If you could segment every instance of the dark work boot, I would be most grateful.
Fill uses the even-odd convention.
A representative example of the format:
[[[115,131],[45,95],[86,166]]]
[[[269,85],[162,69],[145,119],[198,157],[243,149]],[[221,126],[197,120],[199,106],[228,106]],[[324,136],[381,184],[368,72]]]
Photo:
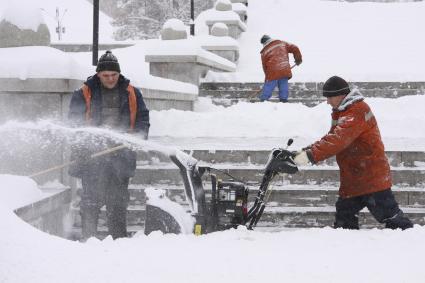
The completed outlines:
[[[288,99],[278,99],[281,101],[279,102],[286,103],[288,102]]]
[[[108,231],[109,233],[112,237],[114,239],[120,238],[127,237],[127,226],[126,217],[127,211],[126,207],[120,206],[115,206],[111,207],[107,207],[107,218]]]
[[[395,216],[389,219],[384,220],[386,228],[393,229],[400,229],[404,230],[413,227],[413,223],[411,222],[409,218],[407,218],[401,210],[395,215]]]
[[[82,208],[80,212],[81,216],[82,235],[82,239],[80,240],[84,241],[91,237],[96,237],[97,233],[97,228],[99,212],[95,209],[87,209]]]

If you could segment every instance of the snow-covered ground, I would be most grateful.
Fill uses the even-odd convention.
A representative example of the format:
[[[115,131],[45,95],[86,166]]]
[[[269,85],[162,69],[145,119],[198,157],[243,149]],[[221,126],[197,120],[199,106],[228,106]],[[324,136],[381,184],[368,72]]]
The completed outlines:
[[[268,282],[360,282],[422,282],[425,275],[420,258],[425,251],[423,243],[425,228],[419,226],[407,231],[368,230],[352,231],[326,229],[310,229],[284,230],[279,232],[249,231],[243,228],[196,237],[192,235],[162,235],[158,232],[146,237],[141,231],[130,239],[122,239],[114,241],[110,238],[100,241],[93,238],[84,244],[61,239],[36,230],[13,214],[12,209],[39,199],[40,193],[33,182],[26,177],[0,175],[0,243],[0,282],[138,282],[142,279],[154,282],[256,282],[260,280]],[[233,138],[240,143],[251,140],[257,141],[262,138],[280,141],[279,132],[295,135],[299,140],[306,141],[321,134],[329,127],[329,110],[325,103],[311,109],[301,105],[265,103],[261,104],[241,104],[228,108],[215,107],[205,99],[197,107],[199,112],[186,112],[173,110],[157,112],[152,110],[152,128],[158,134],[167,132],[169,136],[156,136],[152,140],[170,139],[176,147],[176,141],[185,138],[193,142],[203,136],[207,137],[215,132],[215,138],[224,141]],[[420,108],[424,103],[422,95],[396,99],[369,99],[385,136],[390,139],[405,136],[405,142],[425,138],[423,127],[418,127],[425,121]],[[36,124],[11,122],[0,127],[0,133],[4,138],[8,130],[21,128],[46,129],[53,131],[59,129],[46,122]],[[128,137],[129,141],[163,151],[168,149],[151,142],[139,141],[136,137]],[[97,129],[99,134],[109,133]],[[118,139],[124,136],[115,135]]]
[[[17,217],[7,204],[12,199],[16,198],[16,191],[5,187],[5,180],[9,186],[33,193],[37,190],[33,182],[25,177],[15,177],[12,181],[8,176],[0,175],[0,248],[0,282],[142,282],[323,282],[423,282],[425,271],[422,267],[422,255],[425,251],[423,240],[425,236],[425,228],[419,226],[407,231],[377,230],[346,231],[327,228],[290,230],[274,233],[250,231],[243,228],[201,236],[187,235],[163,235],[155,232],[149,236],[139,233],[130,239],[121,239],[114,241],[110,238],[100,241],[93,238],[84,244],[54,237],[35,229]]]

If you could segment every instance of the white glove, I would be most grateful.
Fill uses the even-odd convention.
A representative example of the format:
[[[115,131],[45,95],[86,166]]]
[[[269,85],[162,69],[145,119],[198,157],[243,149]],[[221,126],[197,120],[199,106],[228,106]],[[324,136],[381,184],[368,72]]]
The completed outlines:
[[[302,150],[295,155],[294,162],[299,166],[307,165],[309,163],[309,159],[307,155],[306,151]]]

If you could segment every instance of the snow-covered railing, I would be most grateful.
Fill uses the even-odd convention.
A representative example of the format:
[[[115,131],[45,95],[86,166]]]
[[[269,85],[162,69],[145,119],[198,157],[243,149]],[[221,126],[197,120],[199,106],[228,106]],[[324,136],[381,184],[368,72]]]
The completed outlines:
[[[157,41],[154,48],[146,52],[145,61],[149,63],[149,67],[150,75],[198,85],[201,78],[205,77],[208,71],[229,72],[234,72],[236,69],[236,65],[228,60],[222,57],[207,51],[201,47],[200,42],[196,39],[192,38],[188,38],[186,28],[183,22],[177,19],[170,19],[165,23],[161,32],[161,40]]]
[[[150,75],[162,77],[198,85],[201,77],[205,77],[205,76],[209,70],[225,72],[234,72],[236,68],[235,64],[217,55],[199,48],[196,54],[159,54],[147,55],[145,58],[146,62],[150,62]]]

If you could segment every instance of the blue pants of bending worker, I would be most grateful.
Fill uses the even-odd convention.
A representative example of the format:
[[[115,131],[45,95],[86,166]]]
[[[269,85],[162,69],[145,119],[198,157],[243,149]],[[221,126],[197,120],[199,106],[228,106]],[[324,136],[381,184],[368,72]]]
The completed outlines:
[[[288,86],[288,78],[281,78],[281,79],[269,81],[265,82],[264,86],[263,87],[262,93],[260,97],[260,100],[269,100],[272,95],[272,93],[276,86],[278,86],[279,90],[279,99],[282,100],[287,100],[288,98],[288,91],[289,93]]]

